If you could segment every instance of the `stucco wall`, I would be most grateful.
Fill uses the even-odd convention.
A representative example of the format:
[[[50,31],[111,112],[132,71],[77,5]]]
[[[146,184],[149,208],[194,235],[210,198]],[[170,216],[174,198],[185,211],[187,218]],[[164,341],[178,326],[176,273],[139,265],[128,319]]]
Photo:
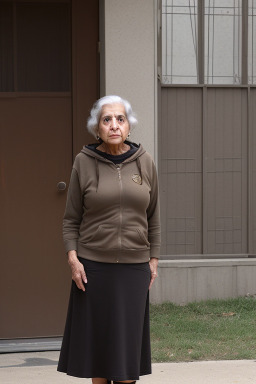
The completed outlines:
[[[174,302],[181,305],[189,302],[200,301],[210,299],[224,299],[256,294],[256,282],[255,278],[256,268],[256,258],[234,258],[232,259],[223,259],[175,260],[162,260],[159,262],[158,277],[155,282],[150,293],[150,299],[152,303]]]
[[[117,94],[125,98],[130,101],[137,115],[139,122],[139,126],[131,135],[131,140],[142,144],[152,155],[156,159],[157,144],[156,129],[156,87],[155,64],[155,0],[105,0],[105,70],[106,94]]]

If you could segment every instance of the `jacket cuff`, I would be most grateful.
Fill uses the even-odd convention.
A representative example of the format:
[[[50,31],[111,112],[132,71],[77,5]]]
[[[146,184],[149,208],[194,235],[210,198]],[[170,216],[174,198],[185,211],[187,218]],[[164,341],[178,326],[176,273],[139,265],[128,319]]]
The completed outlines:
[[[160,248],[158,247],[154,247],[152,248],[151,246],[150,253],[150,258],[155,258],[159,259],[160,255]]]
[[[64,241],[64,246],[66,254],[69,252],[67,251],[73,250],[77,251],[77,240],[66,240],[68,241]]]

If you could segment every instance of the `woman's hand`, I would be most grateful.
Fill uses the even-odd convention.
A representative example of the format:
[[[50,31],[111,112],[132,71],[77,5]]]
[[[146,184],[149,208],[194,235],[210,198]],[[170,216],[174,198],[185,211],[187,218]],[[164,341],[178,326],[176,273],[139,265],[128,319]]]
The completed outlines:
[[[87,279],[83,264],[78,260],[76,251],[73,250],[68,252],[68,262],[70,266],[72,274],[72,278],[75,282],[78,288],[82,290],[83,291],[85,291],[85,288],[83,283],[87,284]]]
[[[158,276],[157,270],[158,264],[158,259],[156,258],[151,258],[149,262],[149,264],[151,272],[151,279],[149,287],[150,290],[152,286],[156,277]]]

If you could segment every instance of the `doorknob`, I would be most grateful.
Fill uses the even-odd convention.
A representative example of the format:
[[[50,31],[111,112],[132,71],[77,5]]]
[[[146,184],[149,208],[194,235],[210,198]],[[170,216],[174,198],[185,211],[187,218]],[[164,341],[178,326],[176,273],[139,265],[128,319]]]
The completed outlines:
[[[66,183],[62,181],[60,181],[57,185],[58,191],[64,191],[66,188]]]

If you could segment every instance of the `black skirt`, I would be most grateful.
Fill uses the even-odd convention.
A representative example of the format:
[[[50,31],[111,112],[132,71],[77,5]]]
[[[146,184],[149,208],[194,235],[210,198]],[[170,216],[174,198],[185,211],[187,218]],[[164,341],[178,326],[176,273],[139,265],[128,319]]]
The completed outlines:
[[[72,376],[88,378],[99,377],[117,381],[130,380],[138,380],[140,375],[151,374],[151,362],[149,320],[149,300],[148,289],[150,281],[150,269],[148,263],[121,264],[103,263],[91,261],[80,258],[86,272],[88,282],[85,286],[86,292],[80,291],[72,281],[71,292],[66,324],[58,366],[58,370]]]

